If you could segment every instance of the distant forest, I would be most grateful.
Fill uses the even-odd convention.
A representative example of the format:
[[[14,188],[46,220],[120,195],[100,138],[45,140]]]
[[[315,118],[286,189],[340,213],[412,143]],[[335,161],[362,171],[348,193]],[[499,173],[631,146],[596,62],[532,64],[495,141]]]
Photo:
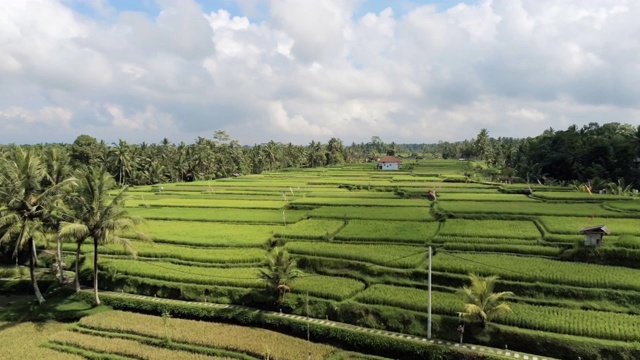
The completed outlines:
[[[625,188],[639,188],[640,126],[636,128],[629,124],[609,123],[602,125],[592,123],[581,128],[574,125],[563,131],[548,129],[538,136],[523,139],[492,137],[487,129],[482,129],[474,139],[455,142],[441,142],[434,144],[405,144],[387,143],[377,136],[373,136],[370,142],[346,145],[339,139],[333,137],[326,143],[313,141],[305,146],[271,141],[251,146],[243,146],[223,131],[216,131],[210,139],[199,137],[191,144],[182,143],[176,144],[166,138],[158,143],[130,144],[123,140],[109,144],[87,135],[79,135],[72,144],[50,144],[28,145],[38,149],[49,168],[49,173],[66,173],[71,169],[83,166],[104,167],[122,184],[135,185],[149,185],[168,182],[180,182],[220,178],[292,168],[309,168],[340,165],[345,163],[374,162],[381,156],[393,155],[403,159],[403,168],[411,168],[416,159],[458,159],[482,161],[488,166],[470,170],[469,176],[480,176],[487,180],[515,182],[527,181],[548,184],[588,184],[595,190],[607,183],[615,182]],[[0,159],[5,155],[14,145],[0,146]]]

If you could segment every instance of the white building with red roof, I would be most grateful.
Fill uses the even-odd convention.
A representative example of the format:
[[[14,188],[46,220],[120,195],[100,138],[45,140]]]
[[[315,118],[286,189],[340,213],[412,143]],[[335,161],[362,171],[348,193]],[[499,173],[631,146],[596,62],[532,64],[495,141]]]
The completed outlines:
[[[377,164],[378,162],[377,168],[380,170],[399,170],[400,165],[402,161],[399,159],[393,156],[385,156],[381,158],[379,158]]]

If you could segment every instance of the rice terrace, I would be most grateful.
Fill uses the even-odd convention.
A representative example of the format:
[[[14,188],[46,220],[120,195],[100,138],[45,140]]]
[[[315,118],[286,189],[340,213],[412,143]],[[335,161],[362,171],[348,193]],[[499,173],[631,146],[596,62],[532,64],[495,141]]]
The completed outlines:
[[[97,265],[101,306],[90,307],[94,295],[88,287],[76,295],[67,287],[58,287],[43,268],[39,273],[41,286],[49,286],[50,308],[24,304],[30,290],[26,268],[5,265],[2,271],[3,309],[1,340],[5,344],[20,334],[17,349],[2,350],[5,358],[19,358],[35,353],[48,358],[133,359],[305,359],[495,359],[519,357],[545,359],[640,359],[640,264],[640,207],[634,197],[577,192],[566,186],[474,180],[468,175],[481,164],[473,161],[405,159],[408,170],[382,171],[367,163],[327,167],[290,169],[210,180],[130,187],[126,192],[126,213],[146,220],[136,229],[118,235],[128,241],[126,247],[111,244],[99,245]],[[510,310],[492,313],[483,318],[466,315],[461,289],[469,285],[470,275],[495,282],[488,294],[502,294]],[[76,250],[81,256],[77,279],[86,286],[93,283],[94,248],[91,242],[60,242],[69,276],[75,277],[72,266]],[[607,234],[595,250],[579,245],[586,241],[581,229],[605,229]],[[41,321],[49,318],[71,323],[50,322],[36,330],[30,322],[15,323],[19,319]],[[428,278],[432,279],[431,325],[429,329]],[[54,248],[50,241],[35,240],[39,249]],[[111,190],[109,198],[117,198],[123,192]],[[18,315],[35,309],[36,317]],[[588,261],[574,261],[589,252]],[[433,253],[429,275],[429,247]]]
[[[0,338],[4,353],[12,359],[10,342],[19,341],[45,358],[136,359],[306,359],[395,359],[503,359],[522,351],[527,358],[588,359],[640,359],[640,245],[640,207],[632,197],[580,193],[566,187],[475,181],[464,175],[478,164],[466,160],[404,160],[412,168],[391,172],[376,170],[372,164],[357,164],[320,168],[286,170],[212,180],[131,187],[126,205],[127,213],[147,219],[139,228],[148,238],[138,238],[134,232],[122,233],[136,253],[114,244],[100,245],[98,267],[101,308],[85,307],[94,296],[88,287],[70,300],[62,287],[48,295],[64,299],[52,312],[73,312],[73,324],[47,323],[39,337],[20,337],[32,323],[12,323],[29,290],[27,269],[5,266],[1,285],[12,295],[2,296],[3,328],[17,335]],[[465,318],[461,289],[469,284],[469,274],[496,276],[495,292],[505,292],[511,311],[500,312],[480,324]],[[610,233],[598,251],[598,263],[568,261],[567,253],[585,237],[578,230],[605,224]],[[83,256],[78,276],[83,284],[92,284],[94,246],[88,242],[78,247]],[[428,334],[428,246],[435,250],[432,259],[432,336],[437,342],[424,341]],[[265,289],[265,276],[295,271],[294,277],[269,291]],[[77,244],[62,242],[66,263],[72,263]],[[352,328],[332,326],[331,322],[356,325]],[[278,268],[289,260],[296,269]],[[407,334],[391,337],[379,331]],[[487,346],[482,352],[469,344]]]

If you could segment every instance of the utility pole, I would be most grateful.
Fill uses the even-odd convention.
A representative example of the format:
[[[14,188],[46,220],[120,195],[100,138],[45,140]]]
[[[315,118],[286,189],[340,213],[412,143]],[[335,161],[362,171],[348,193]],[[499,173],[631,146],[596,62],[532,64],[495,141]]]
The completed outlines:
[[[308,305],[309,298],[309,294],[307,291],[306,296],[306,307],[307,325],[307,341],[310,342],[310,332],[309,315],[309,303]]]
[[[428,248],[428,315],[427,338],[431,340],[432,334],[432,248],[430,245]]]

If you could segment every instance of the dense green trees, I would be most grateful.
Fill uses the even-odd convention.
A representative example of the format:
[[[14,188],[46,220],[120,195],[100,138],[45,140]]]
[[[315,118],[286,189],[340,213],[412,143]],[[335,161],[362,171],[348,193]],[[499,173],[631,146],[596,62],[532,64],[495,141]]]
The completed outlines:
[[[639,185],[637,181],[638,169],[635,159],[640,155],[635,139],[636,131],[632,126],[615,123],[609,123],[601,126],[596,123],[592,123],[580,129],[573,125],[564,131],[556,131],[551,128],[539,136],[523,140],[519,150],[522,154],[522,160],[513,164],[519,176],[548,181],[560,181],[567,182],[576,180],[584,183],[600,179],[609,182],[614,182],[621,179],[628,184]]]
[[[83,165],[105,166],[121,185],[146,185],[167,182],[191,181],[270,171],[291,167],[321,167],[353,162],[373,162],[383,155],[410,156],[428,159],[463,159],[484,161],[491,169],[483,174],[491,180],[511,181],[517,178],[526,181],[547,183],[576,181],[608,184],[619,180],[636,188],[640,187],[637,158],[640,158],[640,128],[614,123],[600,125],[592,123],[580,129],[574,125],[563,131],[548,129],[538,136],[522,139],[501,137],[492,138],[488,129],[482,129],[475,138],[456,142],[439,142],[435,144],[406,144],[386,143],[378,136],[373,136],[370,142],[345,146],[341,140],[334,137],[327,142],[313,141],[306,146],[272,141],[251,146],[243,146],[223,131],[216,131],[211,138],[198,137],[193,144],[175,144],[166,138],[155,144],[130,144],[122,139],[110,145],[87,135],[79,135],[72,145],[44,145],[45,149],[56,146],[56,152],[48,154],[53,160],[70,157],[70,162],[61,165],[61,169],[48,169],[52,174],[65,168]],[[59,162],[47,160],[47,165]]]
[[[73,182],[73,178],[58,179],[53,183],[55,175],[47,173],[47,166],[42,160],[36,149],[24,149],[20,147],[14,147],[6,154],[0,170],[0,242],[14,242],[14,249],[13,256],[17,258],[21,249],[26,248],[28,252],[28,260],[31,280],[38,303],[44,302],[44,298],[40,291],[35,274],[35,267],[37,260],[36,240],[42,241],[56,231],[55,226],[63,212],[64,204],[61,200],[67,186]]]
[[[131,252],[135,254],[135,250],[132,248],[129,239],[118,236],[124,232],[134,230],[141,219],[129,216],[124,208],[125,194],[126,187],[122,187],[115,195],[108,192],[116,187],[113,178],[103,169],[97,170],[82,170],[77,173],[78,185],[70,200],[70,206],[73,211],[73,216],[77,221],[63,223],[60,229],[60,236],[73,239],[77,242],[76,265],[79,260],[80,245],[86,240],[92,239],[94,247],[93,262],[94,301],[96,305],[100,304],[98,293],[98,246],[110,243],[120,243]],[[79,284],[76,280],[76,289],[79,290]]]

